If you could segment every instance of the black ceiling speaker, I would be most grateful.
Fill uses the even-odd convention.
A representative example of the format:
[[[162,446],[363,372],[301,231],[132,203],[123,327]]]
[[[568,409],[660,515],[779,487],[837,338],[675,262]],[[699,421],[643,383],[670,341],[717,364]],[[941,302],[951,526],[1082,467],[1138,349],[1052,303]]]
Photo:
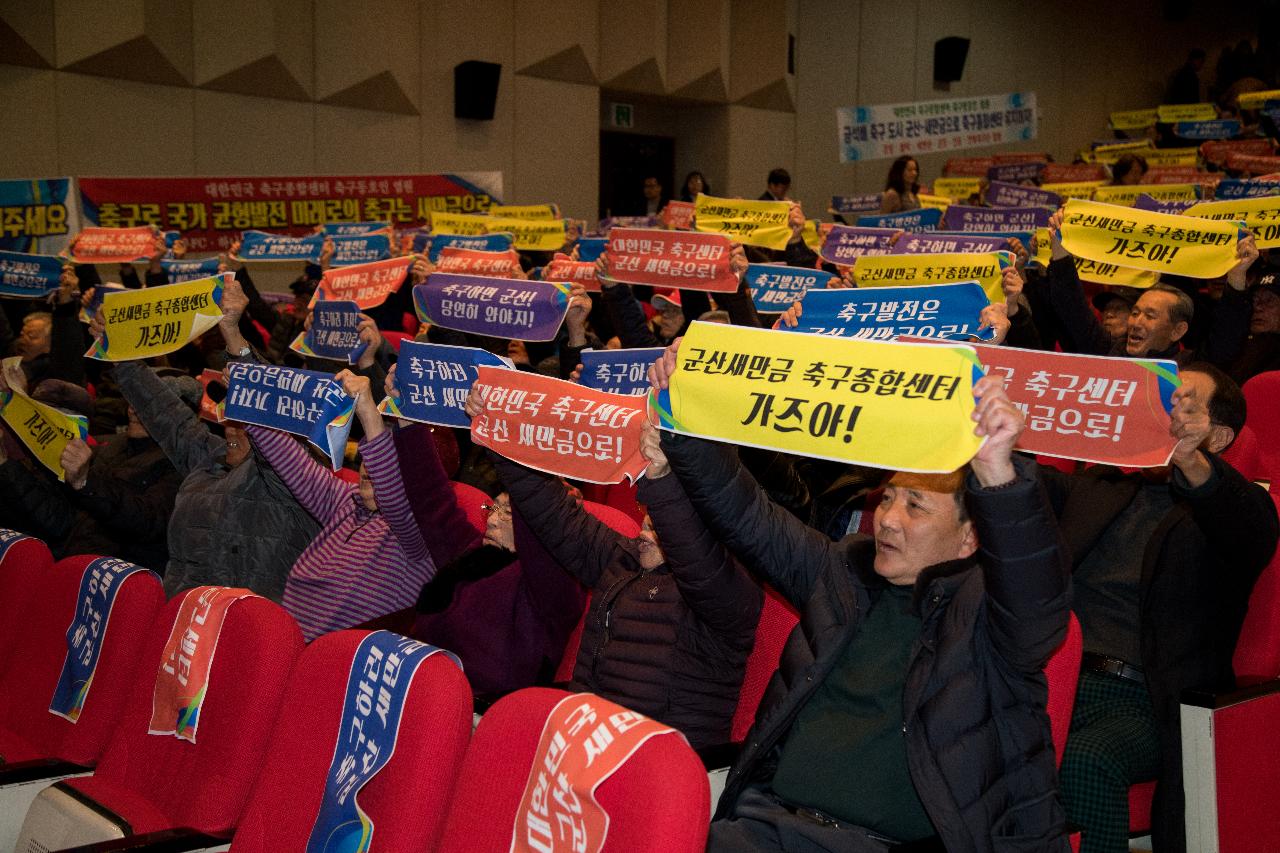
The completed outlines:
[[[966,38],[955,36],[951,36],[936,41],[934,48],[934,69],[933,78],[935,82],[955,82],[961,79],[969,48],[970,40]]]
[[[454,69],[454,118],[489,121],[493,119],[501,69],[501,64],[474,60],[469,60],[457,64]]]

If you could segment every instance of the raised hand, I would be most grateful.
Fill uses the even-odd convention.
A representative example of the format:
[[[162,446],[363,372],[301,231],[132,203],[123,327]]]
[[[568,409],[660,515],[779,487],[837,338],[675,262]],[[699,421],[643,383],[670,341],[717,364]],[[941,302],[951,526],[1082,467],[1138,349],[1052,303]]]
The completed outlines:
[[[986,375],[974,385],[973,392],[977,402],[971,418],[977,423],[973,434],[987,439],[970,463],[975,477],[982,486],[987,488],[1007,484],[1016,478],[1016,472],[1012,460],[1014,447],[1025,426],[1023,415],[1010,401],[999,375]]]

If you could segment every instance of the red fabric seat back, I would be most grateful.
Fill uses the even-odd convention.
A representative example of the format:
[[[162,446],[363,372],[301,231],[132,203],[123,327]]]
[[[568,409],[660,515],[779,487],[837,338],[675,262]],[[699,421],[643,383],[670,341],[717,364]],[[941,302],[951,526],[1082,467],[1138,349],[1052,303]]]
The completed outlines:
[[[1250,597],[1248,609],[1238,638],[1233,660],[1233,666],[1237,680],[1242,686],[1280,679],[1280,550],[1277,550],[1255,584]],[[1280,496],[1273,493],[1272,497],[1280,513]]]
[[[732,722],[730,740],[735,743],[743,742],[755,719],[756,713],[769,682],[777,668],[786,642],[799,620],[795,610],[772,588],[765,586],[763,606],[755,634],[755,641],[746,665],[738,702]]]
[[[1063,642],[1045,666],[1045,674],[1048,687],[1047,711],[1050,719],[1052,737],[1057,765],[1061,764],[1064,749],[1073,713],[1082,655],[1082,632],[1075,613],[1070,613],[1067,634]]]
[[[447,853],[508,851],[516,817],[547,715],[568,693],[546,688],[527,688],[504,697],[484,715],[472,739],[450,810],[442,843],[437,849]],[[607,853],[699,853],[704,849],[710,817],[709,789],[705,767],[681,736],[662,735],[646,741],[616,773],[597,788],[596,800],[610,817],[609,831],[603,850]]]
[[[29,758],[54,758],[85,765],[95,764],[117,723],[136,676],[140,654],[149,629],[164,601],[160,580],[153,572],[137,572],[120,584],[109,619],[102,629],[100,652],[92,684],[76,724],[48,711],[68,652],[66,636],[77,609],[82,575],[95,556],[68,557],[47,569],[35,585],[40,607],[33,607],[23,621],[25,629],[16,639],[14,660],[0,677],[0,724],[40,752]],[[6,755],[10,761],[20,760],[16,755]]]
[[[51,552],[44,542],[34,537],[25,537],[11,542],[0,559],[0,673],[10,661],[12,641],[21,632],[26,620],[28,598],[35,595],[38,582],[53,564]]]
[[[67,782],[126,819],[136,834],[183,826],[218,836],[228,836],[242,813],[265,755],[292,667],[303,647],[301,632],[292,617],[279,605],[257,596],[237,601],[228,608],[213,661],[194,745],[169,735],[148,735],[156,672],[184,595],[178,595],[162,609],[150,628],[126,708],[93,776]]]
[[[1280,371],[1269,371],[1257,375],[1248,380],[1242,388],[1247,404],[1247,424],[1256,435],[1259,445],[1259,462],[1261,466],[1261,475],[1273,480],[1280,479]]]
[[[409,333],[386,330],[380,331],[383,337],[396,353],[399,353],[402,342],[406,340],[413,341],[414,335]]]
[[[1222,458],[1245,478],[1252,481],[1260,478],[1262,469],[1261,448],[1257,435],[1250,426],[1245,424],[1230,447],[1221,454]]]
[[[297,662],[287,688],[288,710],[279,716],[265,764],[230,849],[237,852],[304,850],[320,808],[337,738],[347,735],[342,713],[349,674],[357,647],[370,632],[349,630],[323,635],[310,644]],[[444,655],[434,655],[421,664],[406,697],[393,758],[358,793],[359,807],[374,821],[373,849],[429,850],[442,831],[447,809],[470,737],[472,718],[472,698],[469,684],[459,667]]]

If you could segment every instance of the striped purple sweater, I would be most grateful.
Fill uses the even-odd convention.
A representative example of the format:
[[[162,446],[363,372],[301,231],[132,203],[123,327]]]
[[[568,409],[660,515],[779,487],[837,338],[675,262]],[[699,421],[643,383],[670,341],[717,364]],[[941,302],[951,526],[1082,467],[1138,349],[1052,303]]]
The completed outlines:
[[[251,440],[301,504],[322,526],[321,531],[296,560],[286,581],[282,605],[296,618],[307,641],[327,632],[347,628],[415,604],[422,586],[435,575],[435,566],[412,515],[400,475],[390,430],[362,444],[364,462],[373,486],[379,510],[371,513],[365,508],[355,485],[345,482],[314,460],[298,440],[281,431],[250,425]]]

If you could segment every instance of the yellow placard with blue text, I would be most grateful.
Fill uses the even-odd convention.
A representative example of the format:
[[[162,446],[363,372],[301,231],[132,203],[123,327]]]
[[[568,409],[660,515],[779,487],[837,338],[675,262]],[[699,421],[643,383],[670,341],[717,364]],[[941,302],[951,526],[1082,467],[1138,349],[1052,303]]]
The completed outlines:
[[[1261,197],[1205,202],[1194,205],[1185,210],[1183,215],[1221,221],[1243,222],[1252,233],[1259,249],[1268,249],[1280,246],[1280,196]]]
[[[792,235],[789,219],[791,203],[786,201],[729,199],[699,194],[695,202],[695,231],[723,234],[735,242],[777,250],[785,249]]]
[[[1110,112],[1110,127],[1115,130],[1140,130],[1155,126],[1157,122],[1157,112],[1156,108]]]
[[[1219,117],[1216,106],[1211,103],[1190,104],[1160,105],[1157,109],[1158,120],[1162,123],[1173,123],[1215,120]]]
[[[1186,147],[1184,148],[1174,148],[1158,149],[1141,154],[1150,167],[1163,166],[1198,166],[1200,152],[1197,147]]]
[[[951,472],[966,464],[981,447],[971,416],[974,408],[973,385],[984,373],[973,349],[969,346],[880,342],[695,322],[682,340],[668,389],[649,395],[662,429],[731,443],[893,470],[935,473]]]
[[[816,253],[821,251],[823,240],[823,236],[819,230],[819,221],[814,219],[810,219],[805,221],[804,227],[802,231],[802,239],[807,247]]]
[[[1060,238],[1064,248],[1073,255],[1100,263],[1197,278],[1215,278],[1225,275],[1237,262],[1236,251],[1241,232],[1239,224],[1128,208],[1094,201],[1071,200],[1066,203]]]
[[[1259,110],[1263,108],[1268,100],[1280,100],[1280,90],[1269,90],[1244,93],[1240,93],[1237,97],[1238,107],[1243,110]]]
[[[1040,189],[1057,194],[1064,199],[1075,198],[1091,199],[1096,189],[1105,185],[1105,181],[1088,181],[1084,182],[1071,182],[1048,184],[1041,185]]]
[[[9,390],[0,392],[0,417],[37,460],[57,476],[59,481],[63,481],[66,476],[61,464],[61,456],[67,444],[75,438],[85,439],[88,431],[87,419],[81,416],[67,414],[31,398],[18,388],[12,386]],[[19,356],[5,361],[20,361]]]
[[[1073,260],[1078,276],[1081,280],[1105,285],[1130,287],[1144,289],[1151,287],[1159,281],[1159,273],[1119,266],[1115,264],[1097,262],[1073,256]],[[1037,265],[1047,268],[1052,259],[1051,237],[1049,228],[1038,228],[1035,233],[1035,251],[1032,259]]]
[[[165,355],[176,351],[214,327],[222,317],[221,304],[224,286],[234,280],[234,273],[224,273],[216,276],[156,287],[111,291],[104,297],[101,309],[105,324],[103,333],[86,354],[88,358],[113,362],[133,360]]]
[[[979,177],[941,177],[934,180],[932,186],[933,191],[937,196],[945,198],[953,202],[958,201],[967,201],[969,197],[980,192],[984,178]]]
[[[1139,195],[1146,194],[1159,201],[1193,201],[1199,198],[1198,185],[1188,183],[1184,184],[1134,185],[1109,185],[1096,188],[1093,195],[1093,201],[1132,207]]]
[[[1001,284],[1003,269],[1015,263],[1012,252],[998,251],[986,253],[943,253],[870,256],[859,257],[853,271],[856,285],[862,287],[929,285],[970,281],[978,281],[991,302],[1003,302],[1005,298]]]
[[[490,216],[495,217],[534,220],[553,220],[561,218],[558,206],[553,203],[534,205],[492,205],[487,211]]]
[[[432,233],[465,236],[482,236],[490,232],[489,227],[489,218],[483,215],[475,214],[463,214],[440,212],[432,212],[430,219]]]
[[[923,208],[935,208],[945,212],[952,202],[950,197],[943,195],[932,195],[921,193],[917,195],[920,203]]]
[[[469,236],[478,236],[494,233],[508,233],[512,235],[512,246],[518,250],[529,251],[556,251],[562,249],[567,241],[568,233],[566,219],[527,219],[469,214],[431,213],[432,232]]]

